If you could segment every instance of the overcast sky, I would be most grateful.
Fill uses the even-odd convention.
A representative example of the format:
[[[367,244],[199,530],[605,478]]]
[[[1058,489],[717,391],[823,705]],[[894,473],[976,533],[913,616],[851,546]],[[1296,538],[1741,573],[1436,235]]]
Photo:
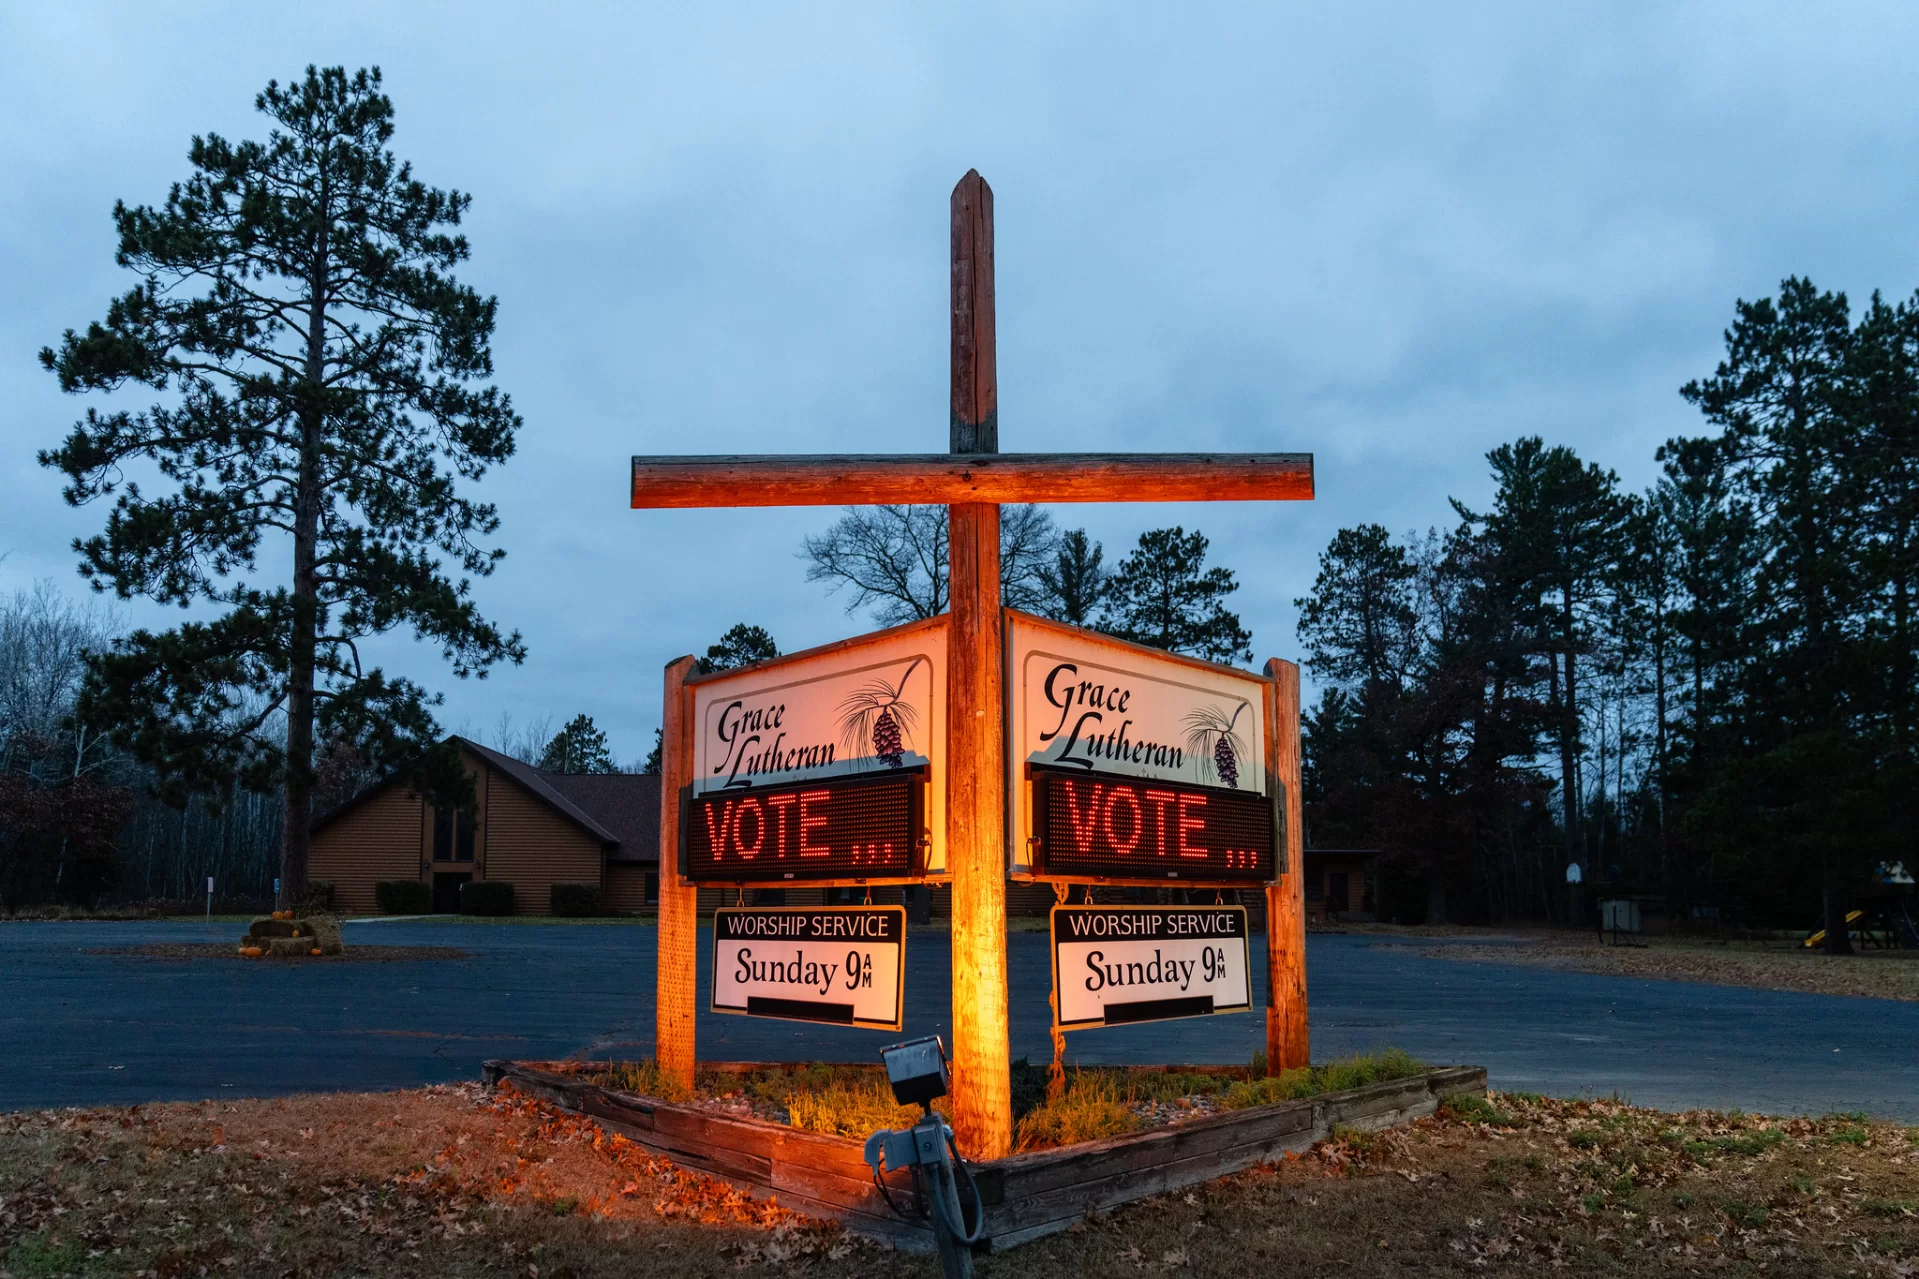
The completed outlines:
[[[723,6],[78,4],[0,10],[0,404],[9,459],[0,472],[0,590],[49,576],[78,593],[68,541],[100,527],[103,511],[66,509],[32,450],[56,443],[86,402],[64,398],[33,356],[130,284],[112,264],[112,202],[161,202],[196,131],[263,138],[254,93],[312,63],[381,66],[398,114],[395,148],[428,182],[471,192],[469,283],[500,298],[496,376],[526,418],[517,456],[482,486],[501,508],[507,561],[477,592],[488,613],[527,638],[526,665],[464,684],[414,643],[388,645],[384,660],[446,693],[449,727],[590,712],[629,759],[651,745],[663,664],[743,620],[767,626],[788,651],[869,628],[805,580],[795,546],[836,511],[632,512],[625,503],[632,453],[945,450],[948,191],[974,166],[996,191],[1001,448],[1024,450],[1277,450],[1317,455],[1314,504],[1059,507],[1118,555],[1147,527],[1200,527],[1243,584],[1235,600],[1261,656],[1295,656],[1294,606],[1336,528],[1376,520],[1397,532],[1451,522],[1447,499],[1487,500],[1486,450],[1528,432],[1568,445],[1644,488],[1660,441],[1699,426],[1675,388],[1712,370],[1736,298],[1769,295],[1789,272],[1855,295],[1914,290],[1919,10],[1908,4],[1147,6]]]

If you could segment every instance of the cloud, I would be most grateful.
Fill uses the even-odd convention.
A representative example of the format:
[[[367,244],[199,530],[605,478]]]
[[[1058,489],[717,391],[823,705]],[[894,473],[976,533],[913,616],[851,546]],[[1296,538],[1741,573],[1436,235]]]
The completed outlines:
[[[473,192],[471,282],[501,298],[497,370],[528,421],[518,456],[484,485],[502,509],[508,561],[479,591],[489,612],[528,635],[529,664],[477,685],[451,680],[429,651],[396,639],[383,655],[449,693],[448,722],[591,712],[627,757],[650,745],[663,663],[745,619],[798,648],[862,628],[806,581],[792,550],[833,511],[633,512],[624,507],[625,459],[634,452],[937,451],[945,446],[947,191],[977,165],[996,188],[1003,448],[1286,449],[1318,455],[1320,500],[1309,506],[1061,509],[1121,553],[1143,527],[1199,526],[1244,584],[1239,600],[1261,655],[1293,653],[1293,607],[1334,529],[1370,519],[1400,530],[1448,521],[1447,496],[1486,499],[1485,450],[1528,431],[1568,444],[1644,486],[1658,441],[1697,426],[1675,387],[1712,367],[1735,297],[1765,294],[1794,271],[1857,294],[1916,285],[1914,12],[1900,6],[1347,5],[1330,8],[975,5],[966,7],[339,5],[306,11],[210,2],[196,7],[16,6],[0,19],[10,74],[0,82],[0,382],[14,463],[0,471],[5,582],[72,572],[67,542],[99,521],[59,504],[56,478],[27,463],[78,411],[32,363],[35,349],[99,314],[125,280],[111,264],[111,202],[161,200],[196,132],[257,136],[252,94],[314,61],[382,65],[400,114],[396,146],[428,181]]]

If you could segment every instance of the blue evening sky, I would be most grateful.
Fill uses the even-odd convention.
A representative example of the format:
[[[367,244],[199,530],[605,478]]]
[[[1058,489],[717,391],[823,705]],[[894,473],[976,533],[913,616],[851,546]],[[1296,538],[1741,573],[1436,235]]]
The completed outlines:
[[[531,647],[526,666],[464,685],[410,641],[385,644],[382,659],[448,693],[445,722],[486,734],[500,717],[594,715],[626,759],[650,746],[664,662],[751,620],[790,650],[867,629],[805,579],[795,546],[835,510],[633,512],[625,506],[626,459],[635,452],[942,451],[946,443],[947,192],[969,166],[996,190],[1003,450],[1301,450],[1317,455],[1319,500],[1305,504],[1056,508],[1120,555],[1142,529],[1180,522],[1208,533],[1260,655],[1295,656],[1293,599],[1309,588],[1317,554],[1337,527],[1374,520],[1398,532],[1451,521],[1447,497],[1486,501],[1485,450],[1527,432],[1567,444],[1644,488],[1658,442],[1698,426],[1676,387],[1712,369],[1735,298],[1768,295],[1789,272],[1856,295],[1918,286],[1919,9],[1888,4],[897,5],[93,4],[69,2],[0,11],[0,418],[10,459],[0,472],[0,591],[49,576],[78,593],[68,541],[99,526],[101,511],[67,509],[31,452],[56,442],[87,402],[62,398],[34,354],[128,285],[112,262],[111,203],[161,201],[194,132],[263,137],[253,94],[311,63],[382,66],[399,115],[395,147],[426,181],[472,192],[470,283],[501,298],[497,375],[527,420],[516,457],[482,486],[502,510],[508,559],[478,597]],[[167,621],[152,606],[128,605],[128,621]]]

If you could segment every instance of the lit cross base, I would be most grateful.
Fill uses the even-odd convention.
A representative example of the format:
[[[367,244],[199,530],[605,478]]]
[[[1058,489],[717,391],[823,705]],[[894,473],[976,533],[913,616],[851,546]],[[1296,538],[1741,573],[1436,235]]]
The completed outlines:
[[[991,189],[971,170],[952,194],[952,388],[949,454],[937,455],[656,456],[633,458],[631,505],[636,509],[851,505],[946,505],[949,509],[949,627],[947,671],[946,857],[951,884],[953,1127],[967,1158],[992,1159],[1009,1153],[1012,1137],[1006,952],[1003,643],[998,553],[1000,504],[1038,503],[1312,500],[1313,457],[1297,453],[1143,454],[998,454]],[[697,923],[695,886],[677,874],[681,793],[692,781],[691,656],[667,666],[664,708],[656,1061],[663,1074],[691,1088],[695,1063]],[[1267,891],[1268,975],[1267,1056],[1272,1071],[1309,1065],[1305,994],[1297,666],[1274,660],[1266,664],[1274,770],[1285,791],[1286,870]]]

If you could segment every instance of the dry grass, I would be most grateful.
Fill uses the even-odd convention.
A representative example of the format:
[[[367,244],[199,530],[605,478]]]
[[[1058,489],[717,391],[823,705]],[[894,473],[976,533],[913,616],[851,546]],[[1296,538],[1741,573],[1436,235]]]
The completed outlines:
[[[401,1093],[0,1115],[0,1275],[485,1276],[551,1279],[597,1275],[819,1275],[839,1279],[937,1274],[930,1259],[894,1255],[650,1156],[591,1125],[523,1099],[460,1086]],[[1081,1279],[1110,1275],[1226,1276],[1476,1274],[1606,1276],[1686,1274],[1911,1276],[1919,1273],[1919,1133],[1843,1115],[1786,1121],[1708,1112],[1665,1114],[1607,1102],[1568,1102],[1494,1093],[1402,1131],[1340,1135],[1306,1155],[1092,1217],[1067,1233],[979,1261],[981,1279]]]
[[[1434,946],[1422,951],[1429,957],[1449,960],[1529,965],[1579,971],[1776,990],[1911,1001],[1919,1000],[1919,952],[1870,950],[1850,956],[1830,956],[1795,945],[1650,938],[1641,946],[1606,946],[1589,934],[1558,933],[1534,936],[1515,944]]]

